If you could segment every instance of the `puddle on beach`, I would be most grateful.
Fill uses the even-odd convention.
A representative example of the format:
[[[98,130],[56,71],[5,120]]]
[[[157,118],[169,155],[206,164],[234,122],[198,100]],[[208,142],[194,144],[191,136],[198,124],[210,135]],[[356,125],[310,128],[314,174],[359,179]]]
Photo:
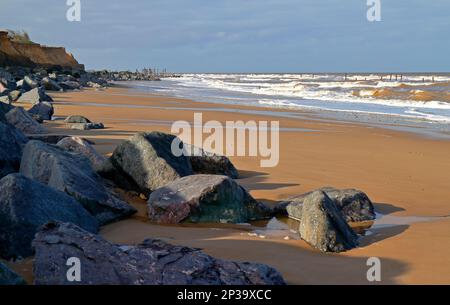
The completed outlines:
[[[265,239],[266,238],[274,239],[295,240],[301,239],[298,232],[298,229],[300,222],[288,217],[274,217],[268,221],[253,222],[247,225],[254,229],[242,234],[240,235],[247,235],[252,237]],[[401,216],[385,215],[380,213],[376,213],[376,219],[372,221],[349,223],[352,228],[360,237],[369,236],[377,231],[381,229],[407,225],[422,222],[428,222],[441,220],[450,218],[449,216],[428,217],[416,216]]]

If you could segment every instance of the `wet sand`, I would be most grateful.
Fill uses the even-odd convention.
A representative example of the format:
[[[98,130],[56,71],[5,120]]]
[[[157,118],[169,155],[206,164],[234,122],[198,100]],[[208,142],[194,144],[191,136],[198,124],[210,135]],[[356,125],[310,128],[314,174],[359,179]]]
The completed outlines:
[[[280,138],[280,163],[274,168],[260,168],[259,157],[230,157],[242,176],[238,182],[247,188],[255,198],[271,204],[278,200],[324,186],[357,188],[365,191],[375,203],[377,212],[401,218],[409,216],[432,217],[450,215],[450,141],[428,138],[409,133],[320,118],[310,113],[239,106],[228,106],[139,93],[126,88],[110,88],[103,91],[89,90],[52,94],[55,100],[55,114],[59,117],[76,114],[85,115],[93,121],[103,122],[107,128],[103,130],[79,131],[72,130],[59,119],[45,124],[52,133],[82,136],[94,141],[96,150],[108,156],[117,144],[138,131],[158,130],[170,133],[170,123],[177,120],[193,121],[193,112],[202,112],[204,121],[215,120],[222,122],[229,120],[279,120],[281,129]],[[367,257],[378,256],[382,263],[382,284],[450,283],[450,218],[420,218],[413,222],[400,221],[395,225],[373,229],[370,235],[362,237],[360,247],[341,254],[324,254],[314,250],[303,241],[251,234],[255,227],[249,226],[206,225],[194,226],[158,226],[145,221],[146,202],[133,197],[132,203],[140,210],[138,214],[130,219],[105,226],[100,233],[108,240],[119,243],[138,243],[147,238],[161,238],[173,243],[201,248],[208,253],[221,258],[265,263],[276,267],[290,284],[366,284]],[[31,260],[25,263],[13,264],[14,268],[30,279]]]

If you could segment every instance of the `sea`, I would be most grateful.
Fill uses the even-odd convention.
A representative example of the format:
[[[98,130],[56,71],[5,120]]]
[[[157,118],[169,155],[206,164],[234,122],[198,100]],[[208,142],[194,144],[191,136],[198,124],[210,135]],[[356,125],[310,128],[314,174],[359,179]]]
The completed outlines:
[[[133,82],[133,87],[141,91],[191,99],[200,102],[260,106],[269,108],[302,110],[329,118],[361,121],[372,124],[399,125],[413,128],[438,130],[448,135],[450,131],[450,73],[419,73],[399,74],[363,73],[355,74],[331,73],[313,74],[309,73],[287,74],[259,74],[255,73],[237,74],[220,74],[207,73],[203,74],[183,74],[179,77],[165,78],[159,82]]]

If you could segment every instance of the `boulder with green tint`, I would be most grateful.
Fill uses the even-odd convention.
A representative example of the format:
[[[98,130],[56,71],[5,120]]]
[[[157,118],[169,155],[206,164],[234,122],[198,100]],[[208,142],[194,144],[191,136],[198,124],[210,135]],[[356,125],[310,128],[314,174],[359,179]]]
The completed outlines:
[[[230,223],[241,223],[253,220],[263,219],[269,217],[271,213],[270,209],[250,196],[246,190],[229,177],[220,175],[190,175],[192,176],[183,177],[153,192],[150,196],[148,202],[148,215],[151,220],[158,223],[173,224],[183,222],[196,222],[211,223],[215,222]]]

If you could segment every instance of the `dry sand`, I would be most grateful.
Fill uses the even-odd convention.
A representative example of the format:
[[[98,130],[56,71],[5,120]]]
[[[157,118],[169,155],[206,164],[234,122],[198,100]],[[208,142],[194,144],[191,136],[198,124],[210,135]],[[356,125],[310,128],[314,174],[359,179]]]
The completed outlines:
[[[450,142],[422,137],[412,134],[358,124],[319,119],[308,113],[249,107],[227,106],[139,93],[126,88],[110,88],[103,91],[90,90],[52,94],[56,101],[55,112],[58,117],[76,114],[84,115],[94,121],[103,122],[107,128],[103,130],[79,131],[70,130],[60,119],[45,124],[53,133],[83,136],[94,141],[96,149],[106,155],[110,154],[116,145],[137,131],[159,130],[169,132],[171,122],[178,120],[192,121],[194,110],[202,112],[204,120],[245,120],[280,120],[280,128],[294,128],[289,131],[282,131],[280,137],[280,163],[275,168],[261,168],[257,157],[231,157],[243,178],[237,181],[248,188],[254,197],[271,204],[278,200],[323,186],[348,187],[364,190],[375,203],[377,212],[397,217],[399,225],[371,230],[373,234],[361,238],[361,247],[341,254],[323,254],[314,250],[302,241],[267,236],[263,238],[248,234],[254,227],[217,225],[207,226],[158,226],[145,221],[145,202],[138,199],[131,200],[139,209],[139,214],[130,219],[103,227],[101,234],[108,240],[119,243],[138,243],[147,238],[162,238],[174,243],[201,248],[208,253],[221,258],[267,263],[278,269],[290,284],[366,284],[367,257],[378,256],[382,263],[382,283],[387,284],[431,284],[450,283],[450,218],[423,218],[421,222],[408,222],[408,216],[450,216]],[[24,263],[14,264],[14,268],[30,279],[31,259]]]

